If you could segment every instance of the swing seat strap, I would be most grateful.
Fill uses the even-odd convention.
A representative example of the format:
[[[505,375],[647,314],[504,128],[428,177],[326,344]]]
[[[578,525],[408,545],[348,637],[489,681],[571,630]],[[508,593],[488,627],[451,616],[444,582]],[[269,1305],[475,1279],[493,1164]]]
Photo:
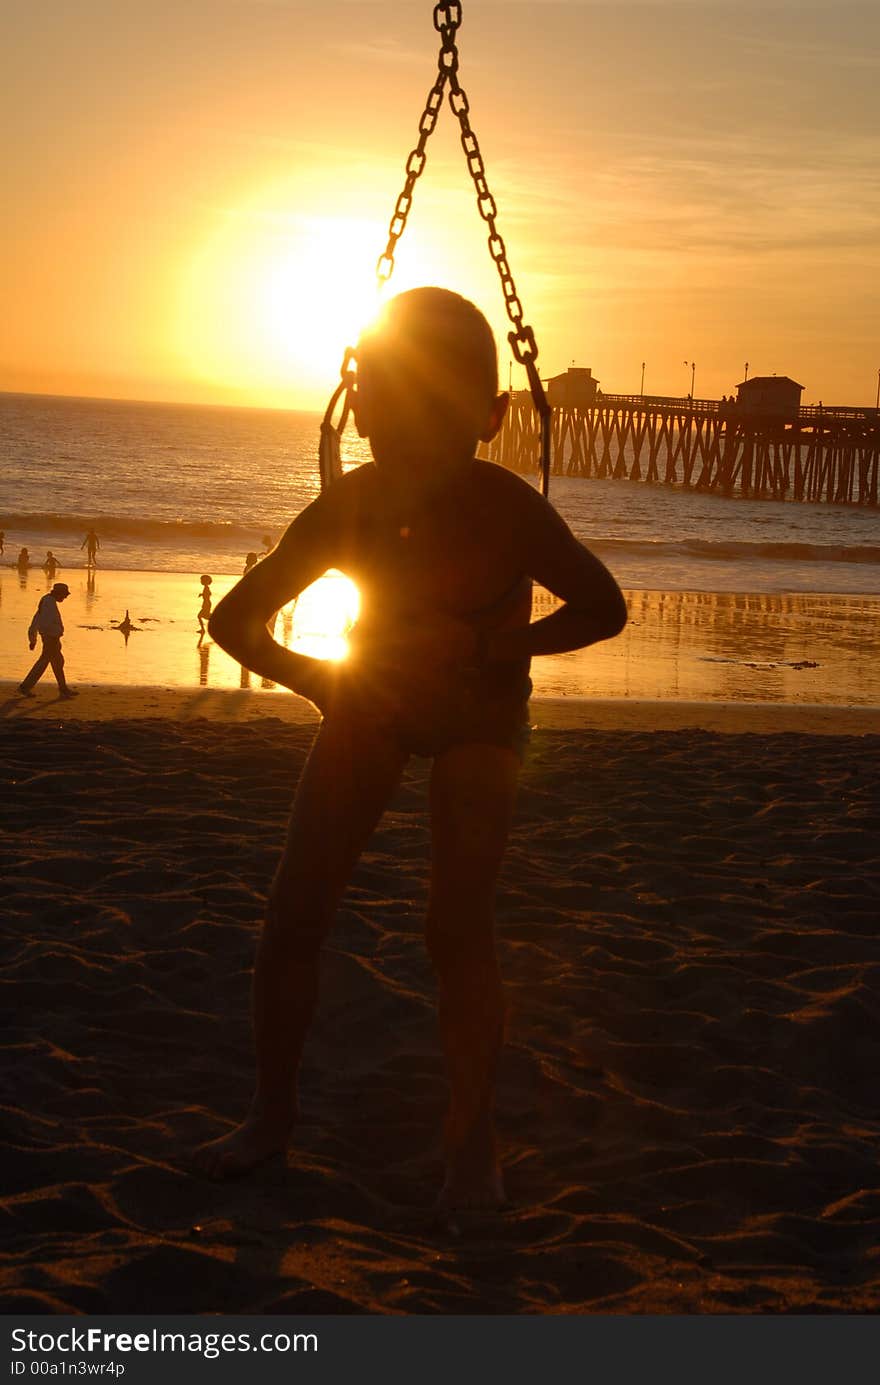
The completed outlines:
[[[319,455],[319,467],[321,490],[325,489],[342,476],[341,440],[353,402],[355,372],[350,366],[354,356],[353,348],[347,347],[341,369],[341,378],[328,404],[320,426]],[[334,413],[341,398],[342,406],[338,420],[334,422]]]

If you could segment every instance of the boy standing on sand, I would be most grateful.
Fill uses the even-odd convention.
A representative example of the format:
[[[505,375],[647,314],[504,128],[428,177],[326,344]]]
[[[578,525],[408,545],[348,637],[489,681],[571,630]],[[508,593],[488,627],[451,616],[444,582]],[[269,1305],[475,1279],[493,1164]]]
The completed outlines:
[[[493,1095],[505,1013],[494,936],[494,890],[513,810],[523,741],[528,732],[529,663],[532,656],[573,650],[616,635],[627,622],[624,602],[615,580],[533,487],[502,467],[475,460],[476,445],[497,434],[509,399],[498,391],[496,349],[488,323],[471,303],[445,290],[417,289],[395,298],[358,346],[357,428],[369,440],[374,461],[345,475],[297,516],[277,545],[219,604],[208,626],[215,641],[248,668],[312,700],[324,716],[297,789],[286,846],[273,885],[256,959],[253,994],[257,1081],[250,1112],[241,1127],[197,1151],[196,1165],[215,1178],[238,1174],[287,1147],[296,1114],[296,1073],[317,996],[319,951],[353,867],[397,786],[409,754],[429,755],[432,860],[426,943],[439,983],[439,1020],[450,1085],[441,1209],[499,1206],[505,1197],[494,1144]],[[272,615],[331,567],[354,579],[363,603],[348,659],[336,664],[315,660],[279,647],[266,630]],[[530,624],[532,579],[559,596],[564,605],[548,617]]]

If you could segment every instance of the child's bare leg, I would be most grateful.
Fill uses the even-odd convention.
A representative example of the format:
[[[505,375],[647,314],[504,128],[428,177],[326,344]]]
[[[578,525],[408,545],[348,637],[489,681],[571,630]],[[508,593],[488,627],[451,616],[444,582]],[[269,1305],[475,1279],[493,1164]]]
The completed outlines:
[[[503,1037],[504,1005],[494,937],[495,888],[515,802],[519,763],[514,752],[490,745],[471,744],[457,747],[436,759],[431,777],[432,874],[427,933],[428,948],[438,977],[440,1026],[450,1084],[450,1103],[445,1132],[447,1175],[438,1205],[447,1210],[457,1207],[497,1207],[505,1198],[497,1159],[493,1112],[496,1068]]]
[[[199,1148],[195,1164],[213,1177],[229,1177],[243,1172],[286,1148],[296,1112],[296,1073],[317,997],[320,948],[353,868],[399,780],[406,757],[390,737],[363,725],[324,721],[301,776],[292,812],[286,847],[271,890],[269,906],[256,954],[253,990],[253,1012],[257,1073],[256,1090],[246,1121],[232,1133]]]

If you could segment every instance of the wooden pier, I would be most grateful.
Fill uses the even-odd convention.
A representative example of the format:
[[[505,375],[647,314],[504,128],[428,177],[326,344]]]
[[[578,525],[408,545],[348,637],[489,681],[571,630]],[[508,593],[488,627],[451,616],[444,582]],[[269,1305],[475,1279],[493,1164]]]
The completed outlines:
[[[877,506],[880,465],[880,411],[874,408],[842,408],[802,407],[786,419],[762,417],[734,402],[602,394],[589,406],[564,406],[553,409],[552,470],[554,475],[626,479],[754,499],[786,500]],[[539,452],[537,419],[528,391],[515,392],[502,430],[488,451],[489,458],[524,474],[536,471]]]

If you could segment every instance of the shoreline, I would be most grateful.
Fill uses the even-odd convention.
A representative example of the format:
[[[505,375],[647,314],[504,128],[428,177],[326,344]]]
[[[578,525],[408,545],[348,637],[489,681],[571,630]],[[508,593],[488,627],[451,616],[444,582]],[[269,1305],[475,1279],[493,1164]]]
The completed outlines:
[[[880,708],[822,704],[729,701],[725,702],[650,699],[567,697],[533,697],[529,705],[533,730],[633,731],[662,732],[693,729],[735,735],[797,734],[815,736],[880,736]],[[175,722],[271,723],[317,727],[320,715],[308,701],[297,696],[248,690],[117,685],[78,686],[79,696],[74,701],[61,701],[48,673],[31,700],[19,697],[15,683],[0,682],[0,718],[51,723],[161,720]]]
[[[808,574],[810,580],[792,581],[792,567],[786,559],[773,559],[787,570],[788,581],[756,583],[744,574],[740,580],[730,580],[728,561],[695,557],[688,558],[688,576],[676,572],[671,580],[667,569],[641,571],[635,577],[612,545],[603,546],[601,539],[587,538],[586,542],[612,570],[624,591],[633,595],[663,593],[680,597],[702,597],[716,594],[731,598],[753,596],[775,600],[806,598],[850,601],[857,600],[880,601],[880,590],[865,582],[837,585],[815,581],[816,574]],[[76,562],[58,563],[55,579],[49,580],[39,560],[33,561],[23,575],[14,561],[0,555],[0,576],[35,584],[46,583],[39,591],[50,590],[52,580],[67,581],[73,578],[91,583],[102,577],[111,581],[126,577],[196,582],[203,571],[210,571],[213,580],[227,589],[240,580],[244,569],[228,562],[228,556],[213,563],[210,555],[201,557],[194,554],[190,566],[165,566],[161,564],[97,566]],[[844,573],[854,566],[875,569],[876,565],[854,560],[836,564]],[[7,537],[6,552],[11,554],[13,547]],[[713,575],[713,563],[720,570]]]
[[[880,709],[880,596],[625,589],[630,619],[620,637],[579,651],[536,658],[531,665],[535,698],[570,702],[738,703]],[[72,592],[63,609],[65,658],[73,688],[96,686],[241,692],[271,691],[280,704],[290,698],[240,666],[197,627],[202,592],[197,580],[177,574],[100,571],[67,575]],[[279,643],[304,653],[324,655],[331,630],[341,639],[352,612],[344,578],[328,574],[280,612],[275,631]],[[18,685],[32,662],[25,635],[38,598],[47,582],[14,580],[0,582],[0,684]],[[533,600],[533,620],[550,614],[559,603],[539,588]],[[215,606],[236,579],[216,576],[211,587]],[[118,627],[127,611],[131,618],[130,637]]]

